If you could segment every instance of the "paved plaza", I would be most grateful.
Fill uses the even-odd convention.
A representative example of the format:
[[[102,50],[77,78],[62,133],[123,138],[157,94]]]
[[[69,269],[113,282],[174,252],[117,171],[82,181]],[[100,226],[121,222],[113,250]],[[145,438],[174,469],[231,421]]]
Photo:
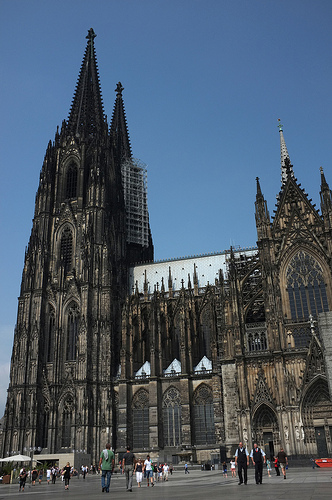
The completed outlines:
[[[88,475],[86,479],[71,478],[69,491],[64,491],[64,483],[58,479],[55,485],[47,485],[46,481],[33,487],[27,484],[24,492],[18,493],[18,484],[6,485],[0,485],[0,500],[27,497],[31,499],[42,500],[48,499],[57,500],[67,498],[73,500],[96,499],[109,498],[113,500],[122,500],[127,498],[140,499],[168,500],[173,499],[210,500],[219,499],[292,500],[332,500],[332,469],[313,469],[309,466],[300,468],[290,468],[286,481],[282,476],[278,477],[273,473],[270,479],[264,469],[263,485],[256,485],[254,479],[254,469],[250,467],[248,477],[248,485],[239,486],[237,478],[231,478],[229,473],[227,478],[223,478],[221,470],[211,471],[192,470],[189,475],[185,475],[183,471],[178,470],[171,476],[168,482],[157,483],[154,487],[147,487],[145,482],[141,488],[137,488],[136,481],[133,482],[133,492],[127,492],[125,488],[125,479],[123,475],[113,475],[111,482],[111,490],[109,494],[102,493],[100,475]]]

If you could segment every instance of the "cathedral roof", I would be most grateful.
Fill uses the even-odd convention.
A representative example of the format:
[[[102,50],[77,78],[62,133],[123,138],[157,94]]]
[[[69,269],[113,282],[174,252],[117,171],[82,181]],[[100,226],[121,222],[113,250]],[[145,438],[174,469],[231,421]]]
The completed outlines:
[[[174,292],[179,291],[183,283],[187,283],[188,279],[188,275],[192,276],[196,274],[199,288],[203,287],[209,284],[214,284],[219,275],[220,269],[226,278],[227,274],[227,260],[229,257],[229,250],[224,252],[190,256],[176,259],[137,264],[129,269],[129,290],[134,291],[136,286],[140,294],[144,289],[144,283],[146,282],[148,286],[148,293],[153,293],[155,287],[160,287],[162,282],[167,283],[171,278],[172,284],[172,288]],[[248,248],[239,248],[234,250],[235,255],[240,258],[241,255],[252,256],[257,254],[257,247],[250,247]]]
[[[93,29],[91,27],[86,38],[88,41],[76,87],[68,120],[68,131],[77,136],[90,137],[102,131],[104,127],[104,119],[105,121],[98,71],[97,63],[94,46],[94,39],[96,36]]]

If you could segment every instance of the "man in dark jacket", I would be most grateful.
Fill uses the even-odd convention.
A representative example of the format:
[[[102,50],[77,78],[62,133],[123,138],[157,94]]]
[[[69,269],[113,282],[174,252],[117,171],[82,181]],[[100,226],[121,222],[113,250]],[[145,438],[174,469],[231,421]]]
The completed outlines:
[[[242,442],[240,442],[235,454],[235,464],[238,465],[239,485],[240,485],[244,482],[245,485],[247,484],[247,468],[249,464],[249,454]],[[244,481],[243,480],[243,479],[242,470],[244,474]]]
[[[255,442],[253,450],[251,452],[250,456],[255,467],[255,476],[256,484],[262,484],[263,468],[263,462],[266,463],[266,457],[264,451],[260,449],[256,443]]]

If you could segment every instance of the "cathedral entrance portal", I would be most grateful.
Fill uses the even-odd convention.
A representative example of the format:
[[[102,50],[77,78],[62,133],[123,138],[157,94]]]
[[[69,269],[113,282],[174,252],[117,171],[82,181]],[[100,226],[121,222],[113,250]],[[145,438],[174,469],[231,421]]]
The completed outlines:
[[[253,423],[252,427],[253,431],[253,440],[257,443],[260,448],[262,448],[268,458],[270,459],[274,457],[274,437],[278,430],[278,426],[276,414],[270,406],[264,403],[259,406],[255,412],[253,418]]]
[[[323,426],[319,427],[315,427],[315,432],[317,447],[317,451],[318,457],[323,458],[328,457],[328,453],[326,439],[325,430]]]
[[[325,378],[318,376],[315,380],[309,387],[304,398],[302,408],[302,418],[304,426],[304,437],[309,450],[320,458],[330,457],[329,449],[331,445],[330,442],[330,436],[326,435],[329,429],[328,425],[331,421],[332,409],[332,402],[330,398],[327,382]]]

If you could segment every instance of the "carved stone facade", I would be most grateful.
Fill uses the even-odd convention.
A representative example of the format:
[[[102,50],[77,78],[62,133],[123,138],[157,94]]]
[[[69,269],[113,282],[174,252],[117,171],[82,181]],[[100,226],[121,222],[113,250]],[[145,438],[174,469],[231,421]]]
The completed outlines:
[[[95,33],[90,29],[82,67],[69,116],[48,146],[40,177],[31,236],[25,258],[13,349],[9,389],[1,439],[2,454],[38,447],[53,455],[70,451],[89,453],[95,461],[108,440],[118,453],[130,444],[136,453],[150,453],[151,457],[176,463],[181,460],[204,462],[232,455],[240,439],[250,448],[254,440],[272,456],[282,445],[289,456],[332,455],[331,431],[332,427],[331,377],[332,291],[331,283],[332,241],[332,194],[321,170],[321,216],[298,183],[288,156],[282,159],[282,185],[277,201],[275,217],[271,221],[258,179],[256,201],[257,248],[253,250],[230,250],[222,254],[154,264],[150,227],[147,247],[128,241],[121,166],[125,161],[128,169],[132,158],[122,96],[123,87],[118,84],[112,121],[109,128],[103,111],[94,46]],[[287,153],[280,125],[281,150]]]

